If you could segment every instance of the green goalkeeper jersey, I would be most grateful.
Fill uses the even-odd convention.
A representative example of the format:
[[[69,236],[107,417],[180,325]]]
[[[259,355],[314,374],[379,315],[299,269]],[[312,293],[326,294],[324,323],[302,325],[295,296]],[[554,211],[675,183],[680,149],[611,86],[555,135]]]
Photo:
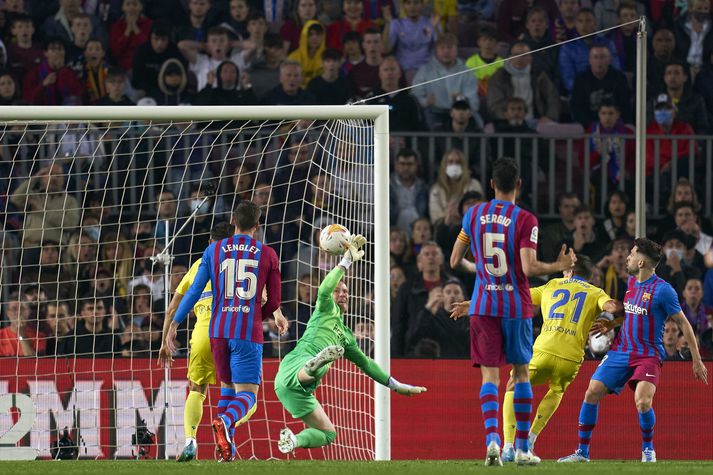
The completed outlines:
[[[342,312],[333,297],[333,292],[344,274],[344,270],[338,265],[325,277],[319,288],[315,311],[311,316],[306,329],[296,346],[285,358],[280,366],[291,366],[299,360],[301,364],[295,364],[294,369],[301,368],[302,364],[328,346],[337,345],[343,347],[345,351],[344,356],[358,367],[368,376],[383,385],[387,385],[389,377],[375,361],[365,355],[358,346],[357,342],[351,330],[344,324]],[[329,364],[318,371],[316,381],[309,385],[305,385],[304,389],[313,392],[321,379],[329,368]]]

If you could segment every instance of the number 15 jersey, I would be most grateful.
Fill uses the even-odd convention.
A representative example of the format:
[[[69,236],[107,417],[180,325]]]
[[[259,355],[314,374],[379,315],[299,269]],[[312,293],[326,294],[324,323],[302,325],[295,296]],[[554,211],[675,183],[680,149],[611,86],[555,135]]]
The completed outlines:
[[[537,249],[538,229],[537,219],[530,213],[510,202],[499,200],[492,200],[471,207],[464,216],[458,239],[462,242],[470,245],[475,261],[477,272],[469,313],[473,315],[513,318],[532,318],[532,306],[528,280],[522,268],[520,249],[525,248]]]
[[[211,243],[204,252],[193,283],[181,302],[175,320],[183,318],[184,307],[200,294],[206,283],[210,280],[213,297],[209,330],[209,336],[213,338],[239,339],[257,343],[263,343],[263,319],[269,317],[281,305],[281,282],[278,259],[274,250],[261,242],[246,235],[237,235]],[[267,288],[267,302],[263,306],[261,300],[264,288]]]

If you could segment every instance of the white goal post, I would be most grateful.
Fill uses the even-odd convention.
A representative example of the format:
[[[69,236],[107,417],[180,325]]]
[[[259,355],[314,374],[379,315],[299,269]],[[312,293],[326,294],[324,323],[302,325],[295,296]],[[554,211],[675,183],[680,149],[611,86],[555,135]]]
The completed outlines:
[[[389,255],[389,163],[388,108],[384,106],[351,105],[351,106],[183,106],[140,107],[72,106],[49,107],[27,106],[7,106],[0,108],[0,122],[9,130],[15,121],[29,129],[32,125],[53,123],[66,124],[89,122],[109,123],[162,121],[172,123],[193,122],[260,121],[264,123],[286,121],[335,121],[348,127],[351,121],[368,121],[373,130],[373,163],[372,181],[374,202],[368,205],[374,209],[368,215],[373,221],[373,293],[374,331],[373,358],[388,374],[390,370]],[[391,440],[390,427],[390,394],[388,389],[374,382],[373,387],[374,413],[373,418],[374,436],[373,457],[377,460],[389,460]],[[340,148],[323,152],[338,155]],[[358,138],[359,134],[346,136]],[[37,159],[31,156],[29,163]],[[0,394],[4,390],[0,384]],[[152,151],[143,153],[151,155]]]

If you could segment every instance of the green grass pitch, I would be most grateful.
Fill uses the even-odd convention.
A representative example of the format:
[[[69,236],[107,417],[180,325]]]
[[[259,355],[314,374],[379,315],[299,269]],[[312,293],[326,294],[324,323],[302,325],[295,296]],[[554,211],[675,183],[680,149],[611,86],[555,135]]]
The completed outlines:
[[[35,475],[101,474],[108,475],[139,475],[143,474],[160,475],[193,475],[210,471],[211,475],[228,474],[265,474],[306,475],[384,474],[453,475],[491,472],[498,473],[518,473],[522,475],[527,472],[573,474],[619,475],[634,474],[670,474],[677,473],[694,474],[713,473],[713,461],[660,461],[655,464],[643,464],[637,461],[595,461],[588,464],[558,464],[552,461],[545,461],[536,467],[519,467],[509,463],[502,467],[484,467],[481,460],[467,461],[408,461],[374,462],[300,461],[287,462],[281,461],[242,461],[225,464],[220,464],[213,461],[197,461],[181,464],[171,461],[44,461],[22,462],[0,462],[0,474]]]

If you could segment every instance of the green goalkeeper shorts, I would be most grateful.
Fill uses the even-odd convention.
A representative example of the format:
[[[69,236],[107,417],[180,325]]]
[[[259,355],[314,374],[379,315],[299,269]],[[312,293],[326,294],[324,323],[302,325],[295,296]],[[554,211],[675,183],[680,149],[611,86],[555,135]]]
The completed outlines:
[[[303,386],[298,379],[298,373],[312,356],[293,349],[281,362],[275,380],[274,386],[275,392],[283,406],[294,418],[299,419],[309,414],[315,410],[318,405],[318,401],[313,394],[316,384],[311,384],[307,387]]]

